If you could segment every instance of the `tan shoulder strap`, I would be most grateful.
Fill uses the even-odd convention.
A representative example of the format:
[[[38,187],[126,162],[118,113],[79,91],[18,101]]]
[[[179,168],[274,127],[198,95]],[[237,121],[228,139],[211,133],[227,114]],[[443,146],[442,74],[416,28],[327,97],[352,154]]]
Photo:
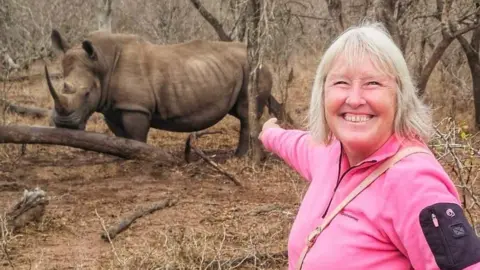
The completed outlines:
[[[323,221],[322,224],[309,234],[307,241],[307,245],[304,249],[298,261],[296,269],[300,270],[306,255],[309,250],[313,245],[317,236],[326,228],[333,219],[344,207],[367,187],[372,183],[382,174],[398,161],[405,157],[414,153],[425,153],[429,154],[429,151],[421,147],[406,147],[397,152],[396,154],[385,161],[366,178],[333,210]]]

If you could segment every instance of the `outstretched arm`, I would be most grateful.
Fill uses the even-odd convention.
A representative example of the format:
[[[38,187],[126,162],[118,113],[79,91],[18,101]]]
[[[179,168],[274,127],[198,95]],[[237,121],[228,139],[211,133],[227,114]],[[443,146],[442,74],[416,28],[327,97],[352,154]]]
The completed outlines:
[[[285,130],[276,124],[276,119],[272,118],[265,123],[262,131],[259,137],[265,148],[269,151],[279,156],[289,165],[299,173],[302,177],[311,182],[311,171],[310,167],[311,161],[310,157],[311,153],[310,137],[308,132],[299,130]]]

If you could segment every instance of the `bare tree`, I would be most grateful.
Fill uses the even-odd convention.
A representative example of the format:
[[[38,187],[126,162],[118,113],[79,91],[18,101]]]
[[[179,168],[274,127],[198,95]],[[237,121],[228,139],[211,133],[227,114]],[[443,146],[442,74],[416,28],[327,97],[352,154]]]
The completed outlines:
[[[418,83],[419,95],[422,96],[425,92],[426,87],[429,78],[437,63],[441,58],[444,52],[455,39],[459,36],[479,27],[480,25],[478,22],[472,23],[467,23],[462,27],[456,27],[456,29],[452,29],[451,25],[457,24],[457,22],[450,19],[450,12],[452,5],[452,0],[437,0],[437,9],[440,13],[442,40],[436,45],[432,54],[427,62],[423,68],[419,78]],[[479,14],[480,10],[476,10],[475,13],[469,15],[463,18],[458,19],[458,21],[463,21],[467,18],[473,15]]]
[[[97,0],[97,12],[98,28],[99,30],[103,30],[111,32],[112,28],[111,23],[112,25],[112,4],[113,0]]]
[[[459,35],[456,37],[463,49],[466,55],[469,68],[470,68],[472,80],[472,87],[474,100],[475,116],[475,123],[478,129],[480,126],[480,57],[479,53],[480,45],[480,27],[477,27],[473,32],[470,42],[466,41],[468,40],[461,35]],[[476,15],[475,22],[477,25],[480,21],[480,14],[478,13]],[[480,3],[476,3],[475,7],[478,11],[480,8]],[[454,25],[453,28],[458,28],[458,25]]]
[[[336,30],[340,33],[344,31],[345,27],[343,18],[342,5],[342,4],[341,0],[326,0],[329,14],[334,19],[335,23]]]
[[[247,6],[247,2],[242,0],[230,0],[230,7],[233,13],[235,23],[232,30],[231,31],[230,37],[235,40],[244,42],[246,30],[247,24],[246,17],[245,15]]]
[[[232,41],[232,38],[228,35],[226,33],[224,29],[223,30],[223,26],[218,19],[213,16],[202,4],[199,0],[190,0],[190,1],[199,12],[209,23],[214,29],[218,35],[221,41]]]
[[[480,23],[468,23],[466,20],[480,11],[476,10],[474,13],[469,13],[461,18],[453,19],[451,13],[453,0],[436,0],[436,10],[435,14],[426,16],[417,16],[417,18],[425,19],[425,17],[435,18],[440,21],[441,40],[435,44],[433,51],[429,57],[428,60],[424,61],[424,50],[428,32],[423,31],[419,31],[420,35],[419,40],[413,40],[412,42],[417,43],[416,54],[417,61],[413,70],[417,79],[418,95],[423,96],[425,92],[428,81],[436,65],[444,53],[456,37],[464,34],[478,27]],[[404,34],[410,31],[405,24],[407,20],[412,15],[407,12],[413,5],[421,3],[415,1],[389,0],[385,1],[381,0],[375,0],[374,4],[375,14],[375,18],[384,24],[401,50],[405,53],[408,41],[408,36]],[[462,21],[463,27],[458,26],[454,29],[450,26],[459,24],[457,23]]]
[[[405,13],[407,9],[413,2],[412,0],[407,1],[403,0],[375,0],[374,3],[375,18],[379,21],[383,22],[402,52],[405,52],[406,47],[407,39],[404,34],[401,30],[399,25],[400,21]]]

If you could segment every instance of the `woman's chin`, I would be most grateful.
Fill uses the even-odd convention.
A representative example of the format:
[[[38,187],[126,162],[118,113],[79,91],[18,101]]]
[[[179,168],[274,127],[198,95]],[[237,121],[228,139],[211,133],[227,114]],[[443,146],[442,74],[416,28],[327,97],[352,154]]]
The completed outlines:
[[[345,135],[340,137],[339,139],[340,141],[344,146],[352,151],[361,151],[364,149],[369,149],[374,148],[374,145],[378,143],[378,140],[377,140],[371,136],[367,136],[366,134],[350,134],[346,136]]]

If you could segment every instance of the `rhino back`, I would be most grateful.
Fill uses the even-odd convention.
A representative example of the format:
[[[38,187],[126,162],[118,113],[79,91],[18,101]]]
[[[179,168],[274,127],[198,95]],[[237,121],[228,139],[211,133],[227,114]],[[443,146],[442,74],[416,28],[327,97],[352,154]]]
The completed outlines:
[[[244,75],[246,63],[246,47],[242,44],[219,42],[195,41],[182,44],[170,45],[160,45],[146,44],[125,46],[122,51],[122,57],[119,63],[119,69],[116,73],[117,80],[116,98],[117,105],[134,109],[142,108],[152,114],[154,118],[165,121],[184,118],[190,121],[189,117],[196,115],[199,120],[217,121],[224,117],[233,106],[244,83]]]

